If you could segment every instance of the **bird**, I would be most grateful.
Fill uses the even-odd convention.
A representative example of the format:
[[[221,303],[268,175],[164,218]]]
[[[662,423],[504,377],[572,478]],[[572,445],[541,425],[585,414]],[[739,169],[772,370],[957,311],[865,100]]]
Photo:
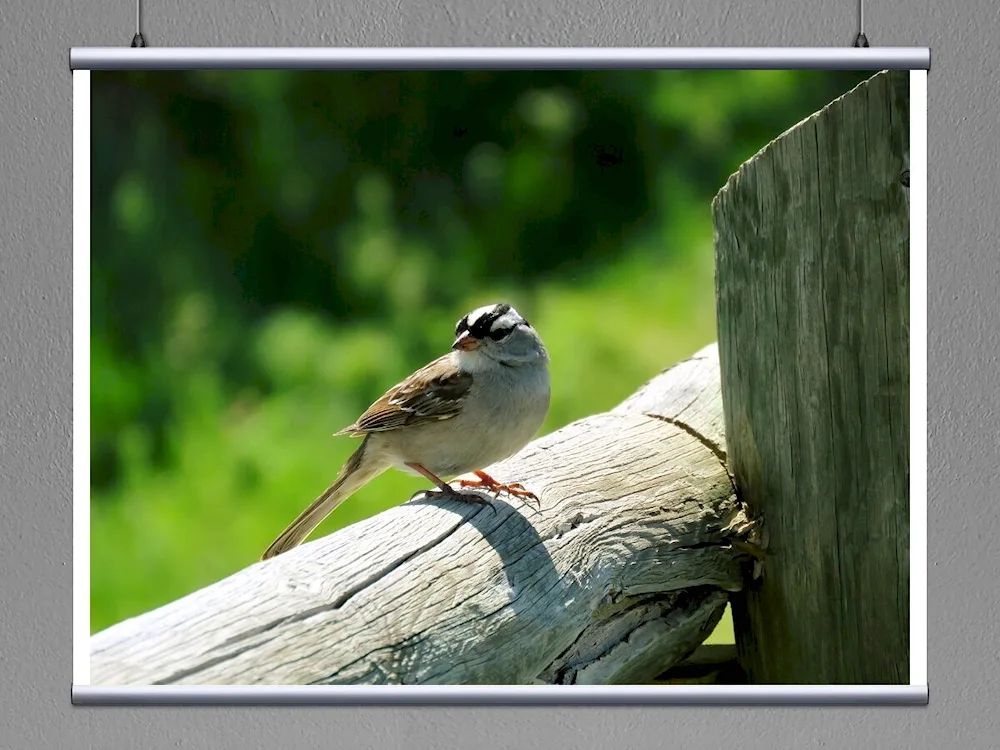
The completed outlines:
[[[260,560],[267,560],[298,546],[340,503],[390,467],[429,479],[442,494],[468,502],[487,503],[480,494],[459,492],[443,479],[471,473],[478,478],[457,481],[461,489],[476,487],[538,501],[537,496],[519,483],[502,484],[481,469],[516,454],[532,439],[546,418],[550,400],[549,356],[540,335],[510,303],[498,302],[473,309],[457,322],[451,350],[409,375],[376,400],[354,423],[333,434],[364,439],[342,467],[335,481],[294,520],[265,551]]]

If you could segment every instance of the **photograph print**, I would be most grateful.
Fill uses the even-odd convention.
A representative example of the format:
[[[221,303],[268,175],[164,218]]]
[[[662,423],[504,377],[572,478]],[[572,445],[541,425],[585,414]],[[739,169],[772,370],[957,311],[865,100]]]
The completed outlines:
[[[76,406],[90,448],[81,459],[90,496],[76,495],[79,546],[75,647],[85,660],[73,684],[121,688],[220,686],[371,686],[373,701],[386,686],[636,686],[910,684],[910,72],[868,70],[147,70],[75,72],[89,77],[89,238],[75,253],[90,323],[85,352],[90,403]]]

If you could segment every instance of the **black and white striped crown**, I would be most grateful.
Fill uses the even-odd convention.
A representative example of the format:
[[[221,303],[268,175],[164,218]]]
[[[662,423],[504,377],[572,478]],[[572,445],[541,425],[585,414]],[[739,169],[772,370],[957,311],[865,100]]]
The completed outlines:
[[[488,337],[494,340],[500,340],[507,336],[519,325],[531,325],[508,303],[497,303],[478,308],[470,312],[459,321],[456,327],[456,337],[467,331],[475,338],[481,340]]]

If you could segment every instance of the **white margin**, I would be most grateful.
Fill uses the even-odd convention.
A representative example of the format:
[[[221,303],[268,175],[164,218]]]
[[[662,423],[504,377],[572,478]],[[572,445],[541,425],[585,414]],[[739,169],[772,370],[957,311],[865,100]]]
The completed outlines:
[[[73,631],[73,685],[90,685],[90,362],[91,137],[91,71],[80,70],[73,72],[73,380]]]
[[[910,397],[911,401],[910,428],[910,684],[915,685],[928,685],[927,568],[927,469],[927,237],[927,71],[910,72],[910,181]]]
[[[488,706],[491,694],[500,703],[612,703],[717,704],[738,705],[778,703],[829,704],[926,703],[928,698],[927,580],[927,70],[910,71],[910,392],[910,686],[861,686],[700,686],[695,690],[680,686],[651,689],[612,687],[598,693],[574,689],[572,697],[561,694],[565,687],[542,687],[475,687],[473,702]],[[266,694],[265,704],[310,702],[351,704],[467,702],[450,689],[427,687],[423,699],[419,695],[422,686],[406,686],[407,693],[398,694],[389,686],[380,687],[378,696],[363,688],[302,690],[291,686],[255,690],[236,685],[227,695],[226,689],[207,687],[175,692],[153,688],[90,688],[90,396],[91,85],[90,70],[76,69],[73,74],[73,597],[72,691],[76,704],[257,703]]]

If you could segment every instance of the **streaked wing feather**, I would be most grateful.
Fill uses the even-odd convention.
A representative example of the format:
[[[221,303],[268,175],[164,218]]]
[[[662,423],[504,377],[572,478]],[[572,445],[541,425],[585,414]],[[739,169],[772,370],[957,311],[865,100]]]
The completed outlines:
[[[457,415],[463,398],[472,384],[471,374],[455,370],[451,362],[450,355],[445,355],[425,366],[405,380],[389,389],[381,398],[370,406],[355,423],[335,434],[348,434],[355,436],[398,429],[405,426],[448,419]]]

